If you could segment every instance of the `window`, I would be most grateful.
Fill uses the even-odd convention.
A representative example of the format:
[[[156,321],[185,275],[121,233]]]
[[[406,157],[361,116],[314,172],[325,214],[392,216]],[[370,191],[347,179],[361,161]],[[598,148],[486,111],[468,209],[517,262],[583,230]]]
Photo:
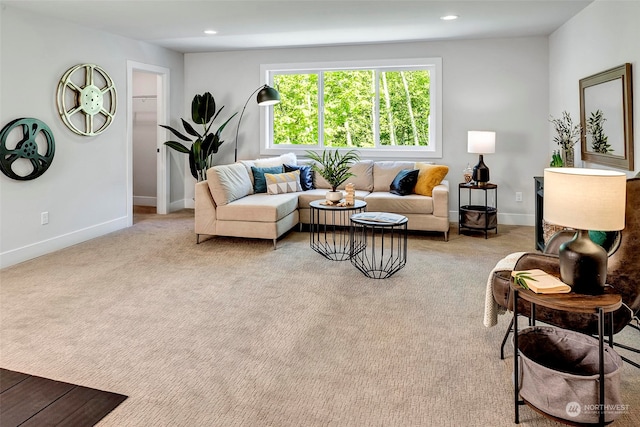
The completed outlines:
[[[321,64],[290,64],[262,65],[262,72],[266,82],[276,88],[280,93],[282,101],[273,107],[263,111],[262,154],[274,154],[286,150],[303,154],[306,150],[330,148],[356,148],[366,157],[441,157],[440,119],[441,91],[440,81],[441,59],[433,58],[408,60],[352,62]]]

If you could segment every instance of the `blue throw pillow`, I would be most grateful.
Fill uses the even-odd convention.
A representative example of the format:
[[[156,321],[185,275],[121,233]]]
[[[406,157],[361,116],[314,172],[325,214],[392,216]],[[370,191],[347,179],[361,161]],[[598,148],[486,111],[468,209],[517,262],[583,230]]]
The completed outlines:
[[[313,181],[313,173],[311,165],[291,165],[283,164],[284,172],[293,172],[299,169],[300,173],[300,184],[303,191],[311,190],[315,188]]]
[[[418,179],[419,169],[402,169],[396,176],[390,186],[390,192],[402,196],[412,194]]]
[[[267,188],[266,181],[264,175],[266,173],[274,174],[278,174],[283,173],[283,166],[265,167],[259,167],[251,166],[252,171],[254,179],[254,193],[267,193]]]

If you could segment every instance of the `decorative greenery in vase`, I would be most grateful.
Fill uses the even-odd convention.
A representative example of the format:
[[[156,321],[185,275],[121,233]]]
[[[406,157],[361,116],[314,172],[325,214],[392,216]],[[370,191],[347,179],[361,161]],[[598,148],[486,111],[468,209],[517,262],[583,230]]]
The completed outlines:
[[[206,178],[206,172],[213,164],[213,155],[218,152],[219,148],[224,141],[220,139],[221,133],[228,123],[237,113],[235,113],[230,117],[214,132],[210,132],[214,122],[225,106],[221,107],[216,113],[216,107],[214,97],[208,92],[201,95],[195,95],[192,101],[192,106],[191,110],[193,122],[203,127],[203,132],[201,133],[183,119],[181,119],[185,132],[195,138],[194,140],[173,128],[166,125],[158,125],[170,131],[177,137],[183,141],[192,143],[190,148],[177,141],[166,141],[164,144],[177,151],[189,155],[189,162],[191,173],[197,181],[204,181]]]
[[[604,133],[603,123],[606,121],[601,110],[597,110],[596,112],[592,112],[590,117],[587,120],[587,131],[591,137],[591,146],[593,151],[597,153],[606,154],[614,151],[608,143],[608,137]]]
[[[330,184],[333,192],[335,192],[339,186],[352,176],[356,176],[350,170],[351,165],[360,159],[358,152],[355,150],[350,150],[342,153],[337,150],[324,150],[321,155],[312,151],[307,151],[308,156],[317,163],[313,164],[312,168]]]
[[[573,165],[573,158],[574,146],[580,138],[582,128],[580,124],[574,124],[570,115],[567,111],[562,111],[562,118],[550,118],[550,122],[553,123],[555,130],[557,134],[553,140],[560,147],[564,165],[572,167]]]

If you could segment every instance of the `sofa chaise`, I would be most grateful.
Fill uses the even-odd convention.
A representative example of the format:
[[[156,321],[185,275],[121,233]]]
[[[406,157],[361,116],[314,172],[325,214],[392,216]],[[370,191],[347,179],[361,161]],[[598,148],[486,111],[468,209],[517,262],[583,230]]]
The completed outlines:
[[[195,232],[199,244],[201,235],[272,239],[275,247],[279,237],[295,226],[310,223],[310,201],[323,199],[330,186],[321,176],[313,174],[314,188],[303,191],[296,183],[291,192],[273,194],[256,192],[256,170],[298,164],[296,157],[292,152],[278,157],[239,162],[228,165],[214,166],[207,171],[207,180],[196,184],[195,191]],[[449,186],[446,180],[437,180],[431,191],[431,196],[416,194],[398,195],[390,192],[390,186],[400,171],[417,169],[425,164],[407,161],[380,161],[362,160],[352,165],[351,172],[355,175],[346,182],[355,184],[356,198],[367,202],[366,210],[373,212],[389,212],[403,215],[408,218],[408,228],[412,230],[444,232],[445,242],[448,238],[449,225],[448,209],[449,203]],[[309,164],[301,162],[302,167]],[[345,183],[340,188],[344,191]],[[281,176],[273,174],[272,178]]]

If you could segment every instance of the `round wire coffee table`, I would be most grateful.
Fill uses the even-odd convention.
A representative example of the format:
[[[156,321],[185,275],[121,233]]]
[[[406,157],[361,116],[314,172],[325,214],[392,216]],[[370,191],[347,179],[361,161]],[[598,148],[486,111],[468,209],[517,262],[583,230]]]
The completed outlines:
[[[310,244],[311,248],[325,257],[330,260],[338,261],[349,260],[351,249],[349,230],[349,221],[350,215],[363,211],[367,203],[361,200],[356,200],[353,206],[340,207],[333,205],[323,205],[324,200],[316,200],[309,203],[311,209],[310,234]]]
[[[350,220],[351,248],[351,263],[369,278],[382,279],[390,277],[406,265],[407,255],[407,228],[408,220],[405,216],[381,212],[368,212],[352,215]]]

